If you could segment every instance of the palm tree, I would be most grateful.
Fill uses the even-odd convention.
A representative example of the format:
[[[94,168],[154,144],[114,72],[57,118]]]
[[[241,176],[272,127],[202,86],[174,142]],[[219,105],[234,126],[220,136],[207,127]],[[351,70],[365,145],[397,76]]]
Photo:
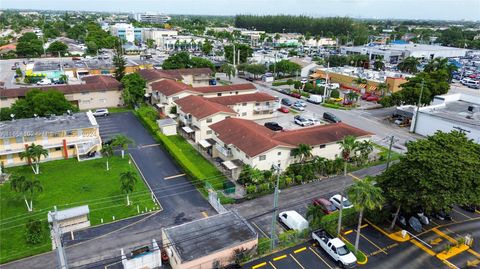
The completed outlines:
[[[380,91],[381,95],[381,96],[385,96],[388,90],[388,85],[385,83],[379,83],[377,86],[377,90]]]
[[[39,192],[43,191],[43,188],[40,181],[37,179],[26,179],[25,176],[19,175],[21,176],[13,175],[10,184],[11,189],[15,191],[23,194],[25,203],[26,203],[27,209],[30,212],[34,211],[33,210],[33,198],[37,192]],[[28,197],[30,201],[27,200]]]
[[[449,81],[450,83],[453,78],[453,72],[458,70],[457,66],[454,65],[449,63],[447,58],[437,58],[433,59],[425,66],[424,71],[427,72],[432,72],[442,70],[448,71],[447,72],[449,76]]]
[[[112,145],[108,144],[104,144],[106,145],[103,145],[101,150],[100,151],[102,155],[106,157],[106,170],[109,171],[109,159],[112,155],[113,157],[113,149]]]
[[[359,78],[354,79],[353,82],[359,86],[362,84],[366,84],[368,83],[367,79],[358,77]]]
[[[221,66],[222,73],[223,72],[229,77],[229,81],[231,81],[231,77],[235,74],[235,67],[233,65],[226,63]]]
[[[121,191],[127,195],[127,205],[128,207],[131,203],[130,204],[129,194],[130,194],[134,191],[135,185],[137,181],[137,177],[135,173],[131,171],[125,171],[127,172],[122,172],[120,175],[121,187]]]
[[[362,163],[367,160],[369,155],[373,150],[373,144],[372,142],[368,140],[361,141],[358,145],[357,151],[360,153],[360,158],[362,161]]]
[[[349,101],[353,102],[358,100],[359,95],[354,91],[349,91],[345,96]]]
[[[419,60],[414,57],[411,56],[404,59],[404,60],[397,65],[397,67],[400,71],[408,73],[415,73],[418,71],[417,67],[419,64]]]
[[[320,222],[323,216],[325,215],[322,210],[320,206],[311,205],[307,207],[306,217],[309,223],[309,225],[312,229],[316,229],[320,227]]]
[[[292,156],[295,157],[300,157],[300,162],[302,163],[313,156],[312,153],[312,147],[308,145],[304,144],[299,144],[298,147],[292,150]]]
[[[319,42],[321,39],[322,38],[318,35],[315,35],[314,40],[315,38],[317,49],[318,51],[319,46]]]
[[[361,231],[361,227],[364,211],[365,209],[370,210],[381,209],[384,202],[384,198],[382,194],[382,190],[379,186],[375,186],[375,182],[371,178],[367,177],[366,179],[354,181],[356,182],[347,189],[348,196],[354,206],[359,212],[359,218],[358,222],[356,238],[355,243],[355,253],[357,253],[358,249],[360,235]]]
[[[35,174],[39,174],[39,164],[42,156],[46,158],[47,156],[48,158],[48,150],[44,149],[42,145],[35,145],[33,142],[32,144],[26,147],[25,151],[19,153],[19,156],[21,160],[26,159],[28,163],[31,167],[34,173]]]
[[[358,147],[358,142],[356,141],[356,137],[352,136],[353,135],[349,135],[344,137],[342,141],[337,142],[340,146],[342,150],[342,155],[344,162],[344,175],[346,178],[347,174],[347,165],[349,161],[350,161],[352,156],[355,152]],[[338,222],[337,233],[340,233],[341,229],[342,222],[343,206],[343,202],[341,202],[340,205]],[[340,193],[341,197],[340,196],[340,201],[343,201],[343,188]]]
[[[115,147],[121,147],[121,152],[122,158],[124,158],[125,152],[128,148],[129,145],[134,143],[131,139],[124,135],[120,134],[117,134],[113,139],[112,146]]]
[[[66,74],[62,74],[62,76],[61,74],[59,78],[60,80],[61,81],[65,83],[65,84],[68,83],[69,78]]]

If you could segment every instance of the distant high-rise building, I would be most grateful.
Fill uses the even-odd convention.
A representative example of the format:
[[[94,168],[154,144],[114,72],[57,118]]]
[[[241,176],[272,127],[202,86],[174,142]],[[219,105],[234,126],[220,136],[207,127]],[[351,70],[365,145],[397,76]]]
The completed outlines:
[[[137,21],[149,23],[153,23],[162,24],[167,22],[172,18],[164,14],[152,12],[146,12],[144,13],[139,13],[135,14],[135,18]]]
[[[111,34],[120,38],[127,41],[127,42],[142,41],[142,28],[135,28],[132,24],[118,23],[110,27],[110,30]]]

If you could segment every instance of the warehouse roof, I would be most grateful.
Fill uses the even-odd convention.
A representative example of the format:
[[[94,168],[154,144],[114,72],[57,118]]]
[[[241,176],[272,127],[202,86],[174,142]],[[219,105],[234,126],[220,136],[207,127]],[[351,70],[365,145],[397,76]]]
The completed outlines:
[[[180,225],[164,229],[165,234],[181,259],[181,263],[194,260],[202,257],[207,256],[225,249],[234,248],[239,245],[253,240],[257,240],[258,236],[254,229],[249,225],[245,219],[233,212],[229,212],[215,215],[210,217],[197,220]]]

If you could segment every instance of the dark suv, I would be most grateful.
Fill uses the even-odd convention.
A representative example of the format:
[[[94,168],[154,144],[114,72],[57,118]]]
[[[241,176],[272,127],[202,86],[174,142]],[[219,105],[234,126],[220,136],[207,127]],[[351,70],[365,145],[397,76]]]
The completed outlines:
[[[266,127],[271,130],[276,131],[282,131],[283,129],[284,128],[277,123],[275,122],[267,122],[263,125]]]
[[[338,123],[342,121],[338,118],[338,117],[331,113],[327,112],[326,111],[323,115],[323,118],[327,121],[335,123]]]
[[[293,104],[293,103],[290,99],[286,98],[282,98],[281,100],[281,104],[287,106],[292,106]]]

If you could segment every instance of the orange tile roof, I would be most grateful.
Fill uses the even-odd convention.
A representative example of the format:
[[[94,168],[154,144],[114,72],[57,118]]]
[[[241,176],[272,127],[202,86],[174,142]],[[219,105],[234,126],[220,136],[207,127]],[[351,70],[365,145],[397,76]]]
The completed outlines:
[[[172,80],[166,79],[164,80],[158,81],[151,84],[151,87],[153,91],[157,91],[165,95],[166,96],[170,96],[181,92],[188,91],[192,91],[193,89],[192,87],[183,83]]]
[[[179,110],[184,111],[182,112],[190,114],[198,119],[202,119],[209,116],[222,112],[234,115],[237,113],[232,109],[226,106],[213,102],[212,102],[207,99],[203,97],[192,95],[188,96],[175,101],[175,103],[179,106]]]
[[[239,103],[250,102],[257,102],[276,101],[275,97],[270,95],[266,93],[264,93],[256,92],[258,93],[248,94],[233,95],[217,97],[209,98],[209,100],[218,103],[225,105],[234,105]]]
[[[256,86],[250,83],[245,83],[243,84],[223,85],[216,86],[212,86],[194,87],[194,91],[201,93],[206,93],[225,92],[230,92],[252,90],[256,90]]]
[[[217,135],[220,140],[227,144],[233,144],[249,156],[253,157],[279,146],[294,148],[301,144],[305,144],[313,146],[341,141],[345,136],[350,135],[357,137],[363,137],[373,135],[370,133],[343,123],[339,123],[302,128],[294,130],[281,132],[274,132],[267,128],[252,121],[236,118],[230,118],[209,126]]]

